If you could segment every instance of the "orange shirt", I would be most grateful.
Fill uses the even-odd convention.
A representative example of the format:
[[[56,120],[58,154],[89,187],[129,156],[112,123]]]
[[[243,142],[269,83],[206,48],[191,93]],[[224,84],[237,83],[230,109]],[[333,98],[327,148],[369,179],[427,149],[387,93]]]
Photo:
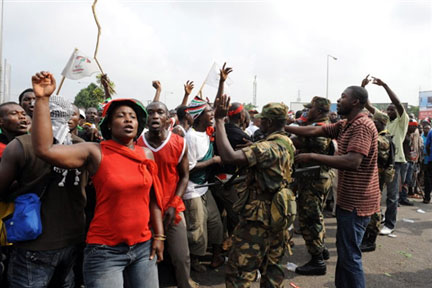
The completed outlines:
[[[157,166],[155,162],[146,158],[144,150],[137,146],[132,150],[112,140],[100,142],[102,158],[99,168],[93,177],[93,181],[96,192],[96,202],[95,213],[88,232],[86,242],[90,244],[102,244],[113,246],[123,243],[131,245],[147,241],[151,238],[149,201],[150,203],[150,190],[152,185],[159,205],[163,210],[160,184],[157,175]]]
[[[174,198],[179,178],[177,167],[184,155],[186,144],[184,138],[177,135],[169,131],[166,139],[159,147],[155,148],[150,145],[146,140],[144,134],[138,139],[137,144],[138,145],[149,148],[153,153],[155,161],[158,167],[158,174],[163,190],[163,206],[165,210],[169,207],[175,207],[177,213],[176,222],[180,220],[178,213],[185,210],[184,204],[180,198],[177,202]]]

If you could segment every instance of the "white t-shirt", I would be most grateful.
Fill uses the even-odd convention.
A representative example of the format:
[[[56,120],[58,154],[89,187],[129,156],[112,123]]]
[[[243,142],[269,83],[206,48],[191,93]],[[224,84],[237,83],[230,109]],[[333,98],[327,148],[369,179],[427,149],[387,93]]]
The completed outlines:
[[[206,132],[199,132],[191,127],[186,134],[185,137],[188,149],[189,171],[190,171],[196,166],[197,162],[201,159],[207,154],[210,144],[210,139]],[[197,184],[189,180],[186,190],[183,196],[184,200],[200,197],[206,193],[208,189],[208,187],[195,188],[194,186]]]
[[[251,122],[250,121],[250,125],[246,128],[245,132],[250,136],[253,136],[255,132],[259,129],[259,127],[255,125]]]

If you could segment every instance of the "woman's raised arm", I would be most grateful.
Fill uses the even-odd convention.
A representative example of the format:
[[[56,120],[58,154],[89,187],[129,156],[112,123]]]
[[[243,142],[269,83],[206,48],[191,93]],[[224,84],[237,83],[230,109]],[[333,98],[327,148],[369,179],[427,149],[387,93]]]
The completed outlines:
[[[55,80],[52,74],[48,72],[42,71],[32,76],[32,82],[33,88],[36,98],[32,122],[32,143],[37,156],[54,165],[64,168],[78,168],[90,163],[89,168],[91,175],[95,172],[100,162],[101,156],[98,144],[92,143],[83,143],[72,145],[53,145],[53,134],[51,120],[50,116],[49,99],[51,95],[55,90],[56,86]]]

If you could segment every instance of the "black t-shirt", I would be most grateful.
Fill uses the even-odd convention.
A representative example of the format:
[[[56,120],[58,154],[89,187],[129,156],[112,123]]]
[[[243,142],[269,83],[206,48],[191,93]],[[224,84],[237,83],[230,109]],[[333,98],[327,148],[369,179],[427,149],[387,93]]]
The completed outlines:
[[[245,144],[247,143],[244,139],[249,140],[247,141],[252,141],[248,134],[247,134],[239,127],[231,123],[225,123],[225,128],[229,142],[234,150],[238,150],[237,145],[241,144]],[[224,165],[223,168],[223,172],[230,174],[234,174],[236,170],[236,166],[234,165]]]

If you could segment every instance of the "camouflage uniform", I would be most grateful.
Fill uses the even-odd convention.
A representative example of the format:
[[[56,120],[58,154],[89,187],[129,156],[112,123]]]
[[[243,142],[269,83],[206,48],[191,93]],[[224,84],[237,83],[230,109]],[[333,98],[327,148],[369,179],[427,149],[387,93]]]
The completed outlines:
[[[293,192],[287,188],[291,178],[293,158],[295,148],[285,132],[279,131],[271,134],[265,139],[255,143],[243,150],[248,162],[247,180],[235,187],[239,194],[239,200],[232,206],[240,215],[240,221],[233,233],[233,241],[228,260],[226,278],[226,287],[249,287],[256,277],[258,268],[262,274],[261,287],[283,287],[284,273],[281,263],[282,258],[286,250],[287,226],[293,222],[295,215],[295,198]],[[264,106],[261,117],[275,119],[285,118],[289,109],[284,104],[271,103]],[[280,218],[282,210],[286,220],[285,225],[275,228]]]
[[[390,137],[389,139],[390,133],[386,130],[384,130],[378,133],[378,162],[379,180],[379,184],[381,192],[382,193],[385,184],[390,182],[392,177],[389,178],[388,168],[387,170],[384,167],[385,162],[386,164],[390,154]],[[371,219],[366,229],[365,238],[371,237],[371,234],[375,236],[379,234],[381,221],[382,219],[380,211],[379,213],[374,213],[371,217]]]
[[[296,176],[296,182],[298,189],[297,195],[298,217],[300,229],[306,244],[308,251],[311,255],[319,255],[323,252],[324,246],[325,229],[323,211],[326,199],[331,188],[330,167],[321,164],[319,175],[310,175],[306,173]],[[316,153],[329,155],[331,148],[331,139],[324,137],[300,137],[301,147],[300,153]],[[330,100],[320,97],[314,97],[311,103],[304,105],[310,109],[315,102],[321,109],[329,111],[330,105]],[[308,126],[321,126],[330,124],[328,115],[320,119],[316,119],[314,123],[307,123]],[[310,167],[310,163],[305,165],[300,165],[296,168]]]

